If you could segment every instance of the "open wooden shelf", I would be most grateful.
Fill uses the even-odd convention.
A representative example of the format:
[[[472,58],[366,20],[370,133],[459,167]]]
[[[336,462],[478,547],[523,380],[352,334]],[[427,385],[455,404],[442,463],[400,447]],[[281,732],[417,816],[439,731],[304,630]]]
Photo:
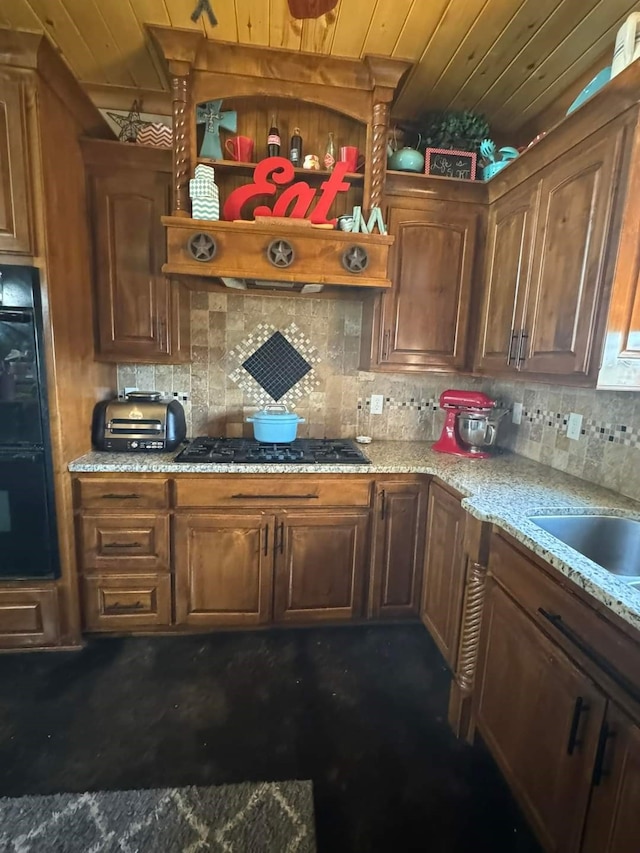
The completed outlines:
[[[406,170],[389,170],[385,173],[390,176],[409,176],[418,180],[423,179],[470,184],[486,183],[481,179],[474,180],[426,174],[423,172],[418,172]]]
[[[209,158],[204,158],[198,157],[196,163],[203,164],[211,166],[215,169],[225,173],[235,173],[239,175],[251,176],[258,163],[250,163],[225,160],[216,160]],[[299,167],[294,167],[294,173],[299,176],[303,176],[306,178],[320,180],[328,177],[333,173],[327,170],[310,170]],[[345,178],[349,180],[352,184],[362,184],[364,181],[364,175],[360,173],[346,173]]]

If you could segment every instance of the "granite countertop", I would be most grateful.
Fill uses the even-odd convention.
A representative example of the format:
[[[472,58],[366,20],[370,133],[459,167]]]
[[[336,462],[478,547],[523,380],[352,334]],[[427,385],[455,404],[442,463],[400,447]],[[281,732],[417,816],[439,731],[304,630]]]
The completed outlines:
[[[640,518],[640,504],[628,498],[525,458],[505,453],[486,460],[469,460],[433,452],[430,443],[375,441],[363,448],[372,465],[296,465],[178,464],[173,461],[175,453],[141,455],[92,452],[72,462],[68,469],[75,473],[104,472],[108,473],[287,474],[313,474],[317,476],[332,474],[428,474],[439,478],[464,496],[462,505],[473,517],[495,524],[551,564],[563,574],[634,627],[640,631],[640,591],[631,587],[534,524],[529,517],[553,511],[556,515],[577,509],[591,513],[604,510],[608,514]]]

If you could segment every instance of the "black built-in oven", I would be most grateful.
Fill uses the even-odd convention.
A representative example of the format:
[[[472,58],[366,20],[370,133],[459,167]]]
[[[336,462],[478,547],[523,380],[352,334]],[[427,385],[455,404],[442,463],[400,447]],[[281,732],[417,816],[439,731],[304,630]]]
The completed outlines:
[[[52,480],[52,472],[41,333],[42,326],[37,272],[32,268],[1,266],[0,271],[0,579],[57,578],[59,571]]]
[[[21,449],[0,449],[0,578],[48,578],[56,576],[58,563],[55,530],[50,510],[47,466],[44,451]]]

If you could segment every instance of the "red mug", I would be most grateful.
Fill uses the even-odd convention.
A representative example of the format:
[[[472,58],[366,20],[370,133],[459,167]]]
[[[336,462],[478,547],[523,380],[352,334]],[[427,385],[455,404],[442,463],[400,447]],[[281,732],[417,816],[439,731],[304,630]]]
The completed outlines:
[[[364,164],[364,157],[359,157],[358,147],[354,146],[342,146],[340,149],[340,154],[339,161],[347,163],[347,171],[354,173]]]
[[[232,159],[239,162],[253,162],[253,157],[254,141],[246,136],[235,136],[226,140],[225,145],[225,149]]]

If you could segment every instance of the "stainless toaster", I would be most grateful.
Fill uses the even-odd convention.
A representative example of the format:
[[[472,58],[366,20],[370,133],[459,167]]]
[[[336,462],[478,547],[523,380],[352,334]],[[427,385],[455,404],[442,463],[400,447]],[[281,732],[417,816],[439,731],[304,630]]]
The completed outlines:
[[[130,392],[125,398],[99,402],[94,408],[92,428],[92,442],[95,449],[105,451],[129,452],[146,451],[168,451],[176,449],[186,437],[186,426],[184,410],[179,401],[174,399],[166,400],[157,392]]]

